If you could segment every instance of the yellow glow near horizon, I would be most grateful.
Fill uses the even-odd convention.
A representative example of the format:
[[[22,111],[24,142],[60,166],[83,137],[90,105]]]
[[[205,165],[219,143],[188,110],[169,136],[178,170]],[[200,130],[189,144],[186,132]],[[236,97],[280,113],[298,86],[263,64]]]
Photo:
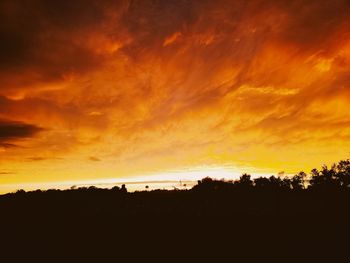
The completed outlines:
[[[198,180],[208,177],[219,180],[223,179],[226,180],[236,180],[242,175],[236,168],[228,166],[205,166],[203,167],[196,167],[180,170],[175,170],[164,172],[152,173],[144,175],[121,178],[105,178],[90,180],[64,181],[41,183],[6,184],[0,185],[0,194],[16,191],[22,189],[28,191],[40,189],[44,190],[51,189],[68,189],[73,186],[78,187],[85,187],[94,186],[104,188],[110,188],[114,186],[119,186],[124,183],[130,191],[140,190],[144,190],[144,185],[150,185],[151,189],[167,187],[172,186],[176,186],[182,182],[191,182],[191,185],[196,184]],[[272,174],[264,173],[259,173],[251,176],[253,177],[264,176],[269,176]],[[155,188],[151,186],[155,184]]]

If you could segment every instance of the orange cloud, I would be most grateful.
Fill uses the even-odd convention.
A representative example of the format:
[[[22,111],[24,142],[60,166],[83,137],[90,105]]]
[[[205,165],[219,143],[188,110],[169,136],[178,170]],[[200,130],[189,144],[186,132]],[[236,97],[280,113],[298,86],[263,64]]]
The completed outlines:
[[[291,173],[348,157],[350,116],[346,108],[350,99],[350,63],[349,6],[346,1],[325,1],[289,2],[272,0],[266,1],[116,1],[89,1],[58,2],[34,0],[29,4],[14,0],[0,3],[0,79],[0,124],[0,168],[7,173],[0,176],[0,183],[63,181],[135,176],[160,171],[205,165],[230,165],[246,169],[276,173],[283,170]]]

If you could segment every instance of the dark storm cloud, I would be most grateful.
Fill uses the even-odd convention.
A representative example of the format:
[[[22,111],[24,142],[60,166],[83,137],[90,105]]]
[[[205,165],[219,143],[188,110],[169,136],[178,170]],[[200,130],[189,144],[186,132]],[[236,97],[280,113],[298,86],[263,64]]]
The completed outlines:
[[[0,120],[0,143],[1,145],[10,147],[12,145],[13,147],[13,144],[7,142],[9,142],[14,141],[22,139],[30,138],[34,136],[38,133],[43,130],[43,129],[35,125],[19,122],[7,120]]]
[[[96,52],[83,41],[91,31],[102,31],[112,38],[119,34],[120,28],[124,29],[133,41],[122,49],[130,56],[136,56],[141,50],[158,48],[166,37],[177,32],[188,34],[198,31],[204,32],[209,30],[213,33],[240,34],[238,25],[249,23],[261,14],[267,20],[280,17],[282,21],[279,28],[274,33],[271,27],[279,21],[274,21],[263,30],[264,38],[275,38],[297,44],[302,48],[311,48],[316,44],[326,46],[327,37],[334,32],[337,27],[347,20],[350,9],[349,1],[345,0],[319,1],[314,0],[306,1],[198,1],[180,0],[163,1],[159,0],[149,1],[118,1],[76,0],[72,1],[16,0],[0,0],[0,89],[20,88],[33,85],[39,82],[48,82],[61,79],[64,74],[71,73],[83,73],[100,66],[106,58]],[[113,10],[118,10],[127,5],[120,21],[111,21],[107,14]],[[106,26],[109,22],[116,25],[106,32]],[[231,39],[226,39],[231,42],[222,45],[223,49],[233,44]],[[260,28],[264,26],[264,22],[253,26]],[[242,53],[247,58],[247,53],[237,52],[237,56]]]
[[[151,1],[144,1],[136,0],[131,2],[121,21],[135,40],[131,47],[138,44],[145,48],[157,46],[167,36],[179,31],[186,33],[199,29],[203,32],[207,30],[237,34],[240,24],[248,24],[260,17],[265,19],[252,26],[257,28],[266,26],[266,21],[272,20],[271,24],[266,27],[265,33],[267,38],[272,37],[307,47],[317,44],[321,46],[328,36],[334,33],[338,26],[348,21],[348,15],[350,11],[350,0],[335,0],[281,1],[274,0],[266,1],[257,0],[251,1],[242,0],[234,1],[229,0],[207,1],[192,1],[188,0],[168,1],[155,0]]]
[[[86,39],[84,34],[91,30],[98,30],[104,21],[104,11],[108,1],[95,1],[91,0],[85,1],[55,1],[33,0],[29,1],[9,0],[0,0],[0,7],[0,89],[8,89],[28,86],[40,82],[47,82],[61,79],[64,74],[85,72],[100,65],[103,61],[102,57],[95,53],[85,43]]]
[[[281,35],[285,38],[286,41],[292,41],[300,45],[304,45],[307,47],[311,47],[314,45],[321,47],[326,47],[328,41],[327,37],[334,34],[337,28],[344,23],[349,21],[350,5],[350,1],[346,0],[325,0],[323,1],[313,0],[307,1],[282,1],[280,2],[286,4],[281,8],[288,16],[288,21]]]
[[[121,22],[123,23],[130,33],[136,40],[134,45],[143,45],[145,48],[150,47],[161,42],[170,34],[184,29],[195,22],[199,15],[196,9],[206,1],[202,1],[202,3],[186,0],[178,0],[162,1],[158,0],[154,1],[143,1],[137,0],[135,1],[130,1],[129,8],[125,13]]]
[[[48,52],[57,52],[58,47],[64,48],[64,44],[72,44],[71,33],[77,30],[81,30],[95,25],[103,20],[101,7],[92,1],[41,1],[37,0],[27,1],[18,1],[4,0],[0,2],[0,30],[1,38],[0,49],[1,67],[19,66],[29,60],[40,61],[40,56],[44,56]],[[50,50],[45,50],[41,49],[44,45]],[[63,30],[67,35],[60,36]]]

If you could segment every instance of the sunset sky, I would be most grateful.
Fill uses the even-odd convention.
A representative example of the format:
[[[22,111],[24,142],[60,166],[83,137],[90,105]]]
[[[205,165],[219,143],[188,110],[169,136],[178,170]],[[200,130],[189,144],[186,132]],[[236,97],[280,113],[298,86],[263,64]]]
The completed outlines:
[[[350,2],[346,0],[296,0],[292,1],[268,0],[139,0],[131,1],[92,0],[58,1],[36,0],[0,0],[0,193],[36,185],[54,187],[64,183],[68,185],[89,182],[101,183],[116,180],[143,180],[194,179],[203,174],[221,177],[237,176],[244,172],[259,174],[295,173],[350,157]]]

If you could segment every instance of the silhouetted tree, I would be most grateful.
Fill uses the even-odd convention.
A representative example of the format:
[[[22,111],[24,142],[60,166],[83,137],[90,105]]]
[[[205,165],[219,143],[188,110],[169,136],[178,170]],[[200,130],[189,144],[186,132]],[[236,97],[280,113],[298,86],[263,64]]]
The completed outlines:
[[[270,182],[269,178],[263,177],[258,177],[260,178],[255,178],[253,182],[254,182],[254,187],[261,190],[263,189],[267,189],[269,187],[270,183]]]
[[[350,187],[350,160],[343,160],[339,162],[336,167],[337,171],[337,172],[336,176],[340,186],[344,188],[346,188]]]
[[[127,189],[124,183],[121,187],[120,191],[123,193],[127,193]]]
[[[253,181],[251,179],[251,175],[244,173],[246,174],[241,175],[241,176],[237,182],[235,182],[235,184],[242,188],[249,188],[253,186]]]
[[[300,190],[305,188],[305,180],[307,176],[306,173],[302,172],[297,173],[299,174],[293,176],[290,182],[293,190]]]
[[[120,192],[118,191],[120,191],[120,187],[119,186],[114,186],[111,190]]]
[[[328,168],[325,164],[320,172],[314,168],[311,172],[312,176],[310,180],[310,187],[314,189],[317,189],[328,190],[336,188],[340,186],[339,179],[338,181],[336,170],[336,165],[331,166],[331,168]]]

